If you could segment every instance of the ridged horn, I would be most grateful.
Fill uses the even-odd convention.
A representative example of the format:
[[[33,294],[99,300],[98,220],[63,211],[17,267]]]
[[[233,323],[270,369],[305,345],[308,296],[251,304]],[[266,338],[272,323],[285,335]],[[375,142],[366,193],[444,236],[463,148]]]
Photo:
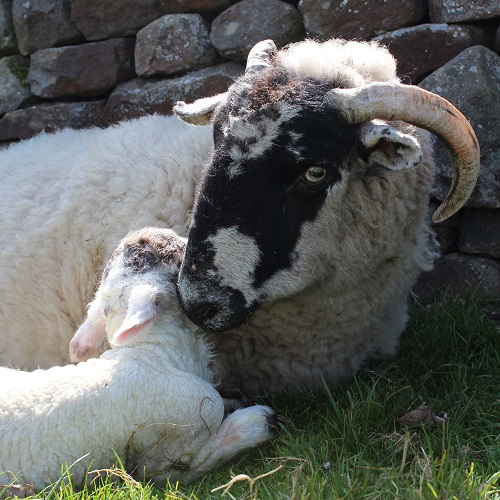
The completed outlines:
[[[272,66],[272,60],[277,51],[277,48],[275,44],[272,40],[268,39],[257,43],[251,50],[247,58],[246,73],[257,71],[267,68]]]
[[[431,217],[435,223],[444,221],[458,211],[465,203],[473,191],[479,174],[480,160],[480,152],[478,140],[470,124],[461,112],[445,99],[422,88],[398,83],[380,83],[376,82],[358,88],[344,89],[334,89],[328,93],[326,103],[342,113],[349,124],[359,124],[373,119],[400,120],[432,132],[445,143],[452,161],[452,183],[446,198]]]

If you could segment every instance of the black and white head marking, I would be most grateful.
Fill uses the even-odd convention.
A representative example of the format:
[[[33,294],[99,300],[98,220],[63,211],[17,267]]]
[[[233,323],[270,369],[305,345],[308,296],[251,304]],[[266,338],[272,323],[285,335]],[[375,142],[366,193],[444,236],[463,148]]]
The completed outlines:
[[[226,101],[216,111],[214,117],[214,154],[204,176],[196,202],[184,265],[181,271],[179,290],[182,305],[194,321],[209,329],[225,329],[240,322],[260,304],[276,298],[275,289],[283,294],[296,292],[291,289],[304,225],[315,220],[325,202],[342,184],[347,157],[356,139],[356,128],[347,126],[342,119],[323,105],[324,94],[335,85],[308,79],[297,79],[289,76],[284,70],[272,68],[259,73],[247,75],[234,84]]]

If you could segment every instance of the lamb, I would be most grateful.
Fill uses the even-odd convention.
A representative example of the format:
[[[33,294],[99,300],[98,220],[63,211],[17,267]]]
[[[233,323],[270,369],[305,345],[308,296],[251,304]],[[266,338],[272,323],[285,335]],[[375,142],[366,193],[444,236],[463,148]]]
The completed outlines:
[[[0,364],[30,370],[69,363],[68,342],[85,317],[85,307],[95,292],[98,279],[106,262],[121,239],[128,231],[148,226],[169,227],[180,235],[186,235],[187,215],[192,206],[196,186],[212,149],[211,127],[188,126],[174,117],[149,116],[105,129],[65,130],[52,134],[43,134],[0,151],[0,298]]]
[[[72,339],[70,349],[74,360],[88,356],[107,337],[112,348],[104,352],[101,357],[76,364],[28,373],[6,368],[0,368],[0,472],[10,471],[17,481],[32,483],[38,491],[61,476],[61,466],[74,464],[70,470],[73,484],[80,487],[84,484],[89,466],[95,469],[107,468],[116,462],[115,452],[131,474],[161,483],[167,478],[192,481],[242,451],[267,441],[273,436],[277,421],[276,415],[269,407],[258,405],[236,410],[224,419],[224,402],[212,383],[213,374],[209,367],[213,356],[204,338],[196,333],[178,305],[175,286],[185,241],[169,229],[145,228],[128,234],[121,242],[107,266],[95,297],[89,307],[87,317]]]
[[[215,369],[221,380],[219,390],[228,396],[233,390],[254,393],[322,385],[354,372],[369,358],[393,355],[407,319],[407,296],[420,271],[430,269],[437,252],[425,213],[434,169],[428,130],[444,139],[450,147],[456,170],[450,196],[434,217],[442,221],[464,204],[476,180],[479,162],[479,148],[472,129],[458,110],[441,98],[416,87],[401,85],[396,76],[394,59],[386,49],[373,43],[332,40],[324,43],[307,40],[278,51],[270,40],[256,45],[249,56],[246,73],[224,94],[176,107],[177,116],[205,131],[197,138],[192,129],[169,129],[154,136],[141,132],[148,118],[105,131],[80,132],[77,136],[84,150],[120,131],[128,129],[131,139],[95,157],[92,172],[62,135],[47,137],[44,152],[35,139],[0,153],[3,179],[0,212],[11,214],[0,226],[4,236],[0,260],[0,293],[7,299],[0,306],[0,362],[26,368],[65,362],[64,344],[84,314],[84,303],[118,233],[141,224],[171,226],[183,236],[182,225],[198,187],[185,258],[179,278],[179,295],[182,307],[195,324],[208,331],[216,352]],[[163,150],[182,166],[181,186],[190,186],[179,207],[175,182],[150,182]],[[24,152],[27,148],[58,166],[38,174],[36,191],[20,189],[30,172]],[[67,188],[56,173],[64,161],[75,176],[74,162],[84,165],[82,175]],[[107,194],[107,163],[133,165],[115,170],[113,182],[120,185]],[[57,324],[53,338],[38,340],[39,325]],[[67,147],[71,153],[61,162],[54,147]],[[30,299],[34,286],[41,304],[33,308]],[[20,197],[25,213],[16,213],[14,197]],[[125,146],[137,149],[130,164]],[[84,187],[81,195],[75,197],[76,185]],[[42,215],[36,214],[36,203],[42,204]],[[199,150],[197,158],[191,157],[193,147]],[[9,172],[20,167],[19,178]],[[175,136],[179,149],[169,145]],[[85,252],[76,250],[83,240]],[[202,173],[200,163],[209,163]],[[106,211],[104,223],[98,216]],[[25,230],[18,235],[21,221]]]
[[[195,324],[212,332],[209,338],[215,345],[222,391],[241,390],[246,393],[321,386],[357,371],[367,359],[394,355],[407,319],[408,295],[420,271],[430,269],[437,252],[426,215],[434,167],[428,130],[443,139],[451,152],[454,174],[449,195],[433,216],[438,223],[456,212],[468,199],[479,173],[479,147],[474,132],[463,115],[446,100],[417,87],[402,85],[396,77],[395,62],[388,50],[373,43],[334,40],[322,43],[308,40],[278,51],[271,40],[258,43],[249,55],[246,73],[216,99],[177,104],[176,113],[193,125],[211,122],[214,132],[214,153],[203,176],[193,212],[185,258],[179,276],[179,294],[182,307]]]

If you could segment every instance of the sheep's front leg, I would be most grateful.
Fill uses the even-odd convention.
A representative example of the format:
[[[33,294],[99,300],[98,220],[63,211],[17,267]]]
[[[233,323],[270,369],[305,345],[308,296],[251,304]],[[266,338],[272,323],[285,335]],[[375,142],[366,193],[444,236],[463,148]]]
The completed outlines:
[[[215,434],[210,437],[194,459],[189,470],[182,478],[187,481],[192,481],[227,461],[239,453],[263,443],[277,434],[278,430],[278,416],[271,408],[261,405],[256,405],[250,407],[239,409],[230,414],[222,423]]]

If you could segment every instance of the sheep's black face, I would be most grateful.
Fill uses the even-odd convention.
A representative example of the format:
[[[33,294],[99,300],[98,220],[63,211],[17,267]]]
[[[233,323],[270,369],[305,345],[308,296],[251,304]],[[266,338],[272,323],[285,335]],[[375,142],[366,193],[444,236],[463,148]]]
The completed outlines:
[[[296,293],[314,282],[314,272],[310,276],[311,283],[304,281],[304,273],[314,262],[302,262],[302,247],[308,244],[303,227],[314,222],[327,198],[333,194],[342,180],[342,170],[355,139],[356,129],[345,125],[341,119],[323,106],[323,96],[334,85],[308,81],[295,81],[274,70],[263,75],[244,77],[234,85],[225,104],[218,110],[214,120],[215,149],[211,163],[206,169],[197,198],[184,261],[179,279],[179,292],[181,304],[192,321],[204,328],[215,331],[228,329],[241,323],[261,304]]]

